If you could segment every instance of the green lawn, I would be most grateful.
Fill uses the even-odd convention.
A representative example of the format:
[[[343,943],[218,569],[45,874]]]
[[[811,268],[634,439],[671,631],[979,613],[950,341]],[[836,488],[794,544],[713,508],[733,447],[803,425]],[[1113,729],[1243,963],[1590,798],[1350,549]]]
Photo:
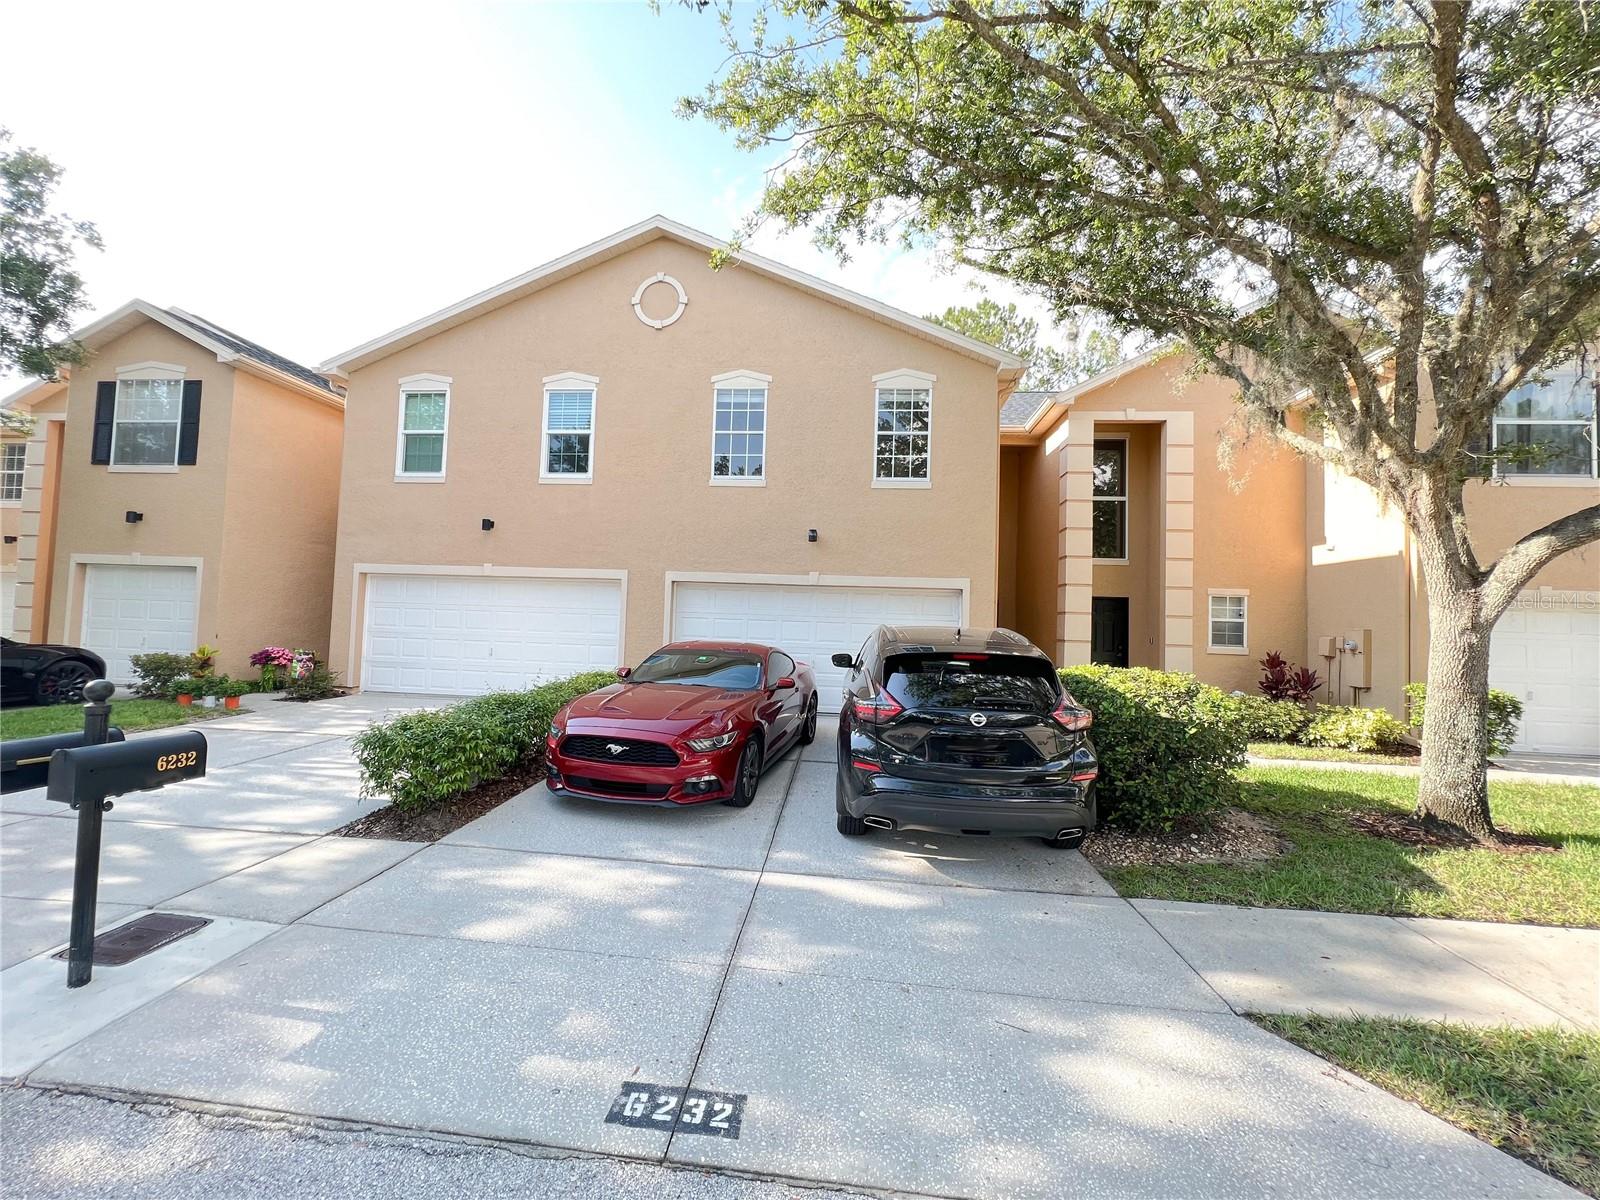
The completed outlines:
[[[1600,1035],[1545,1029],[1480,1028],[1385,1018],[1338,1018],[1291,1015],[1254,1015],[1255,1022],[1593,1196],[1600,1195]]]
[[[113,700],[110,722],[126,731],[153,729],[223,716],[228,711],[220,707],[213,709],[180,705],[173,701],[146,699]],[[4,709],[0,714],[0,737],[11,739],[82,730],[84,717],[81,705],[64,704],[60,705]]]
[[[1124,896],[1256,906],[1600,927],[1600,787],[1526,782],[1490,782],[1491,807],[1499,827],[1538,836],[1564,847],[1559,853],[1508,853],[1478,848],[1436,849],[1412,846],[1358,832],[1340,815],[1340,810],[1368,810],[1404,814],[1414,805],[1416,776],[1300,766],[1263,766],[1244,769],[1241,806],[1267,820],[1293,844],[1293,850],[1276,859],[1252,864],[1108,867],[1101,870]]]
[[[1271,759],[1366,763],[1393,765],[1417,765],[1420,761],[1417,756],[1373,753],[1278,742],[1249,743],[1248,751],[1252,756]]]

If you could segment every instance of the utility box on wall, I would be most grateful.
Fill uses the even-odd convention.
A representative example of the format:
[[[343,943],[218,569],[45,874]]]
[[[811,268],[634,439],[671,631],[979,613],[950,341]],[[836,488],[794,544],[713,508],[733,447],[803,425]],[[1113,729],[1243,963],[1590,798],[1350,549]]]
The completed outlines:
[[[1344,655],[1342,681],[1344,687],[1368,690],[1372,687],[1372,629],[1360,629],[1343,635],[1340,649]]]

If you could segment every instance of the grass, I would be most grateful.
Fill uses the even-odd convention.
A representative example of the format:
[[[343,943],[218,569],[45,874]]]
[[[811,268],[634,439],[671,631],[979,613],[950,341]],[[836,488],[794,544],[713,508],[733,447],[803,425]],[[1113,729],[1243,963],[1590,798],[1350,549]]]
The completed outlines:
[[[1417,765],[1420,760],[1416,754],[1390,754],[1355,751],[1337,748],[1320,747],[1278,742],[1249,743],[1248,751],[1253,757],[1274,759],[1384,764],[1389,765]]]
[[[110,723],[127,731],[154,729],[222,716],[228,711],[219,706],[214,709],[180,705],[173,701],[149,699],[113,700]],[[82,730],[84,717],[81,705],[63,704],[59,705],[5,709],[0,715],[0,735],[7,740]]]
[[[1555,1029],[1481,1028],[1387,1018],[1336,1018],[1313,1015],[1254,1015],[1255,1022],[1593,1196],[1600,1195],[1600,1035]]]
[[[1491,781],[1491,809],[1500,828],[1537,836],[1563,848],[1557,853],[1508,853],[1482,848],[1433,848],[1413,846],[1359,832],[1341,815],[1344,809],[1403,815],[1412,809],[1417,785],[1416,776],[1300,766],[1258,766],[1243,770],[1240,806],[1271,823],[1294,847],[1280,858],[1255,863],[1109,867],[1102,871],[1124,896],[1286,908],[1600,927],[1600,789],[1586,785]]]

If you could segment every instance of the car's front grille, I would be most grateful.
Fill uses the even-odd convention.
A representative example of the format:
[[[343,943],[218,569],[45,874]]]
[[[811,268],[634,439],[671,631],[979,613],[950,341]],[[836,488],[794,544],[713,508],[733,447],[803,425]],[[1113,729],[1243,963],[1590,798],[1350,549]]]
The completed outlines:
[[[644,766],[676,766],[680,762],[678,755],[666,744],[652,741],[584,735],[569,735],[560,743],[559,752],[566,757],[591,761]]]
[[[670,785],[609,780],[567,774],[564,778],[566,785],[575,790],[603,795],[645,799],[665,797],[670,789]]]

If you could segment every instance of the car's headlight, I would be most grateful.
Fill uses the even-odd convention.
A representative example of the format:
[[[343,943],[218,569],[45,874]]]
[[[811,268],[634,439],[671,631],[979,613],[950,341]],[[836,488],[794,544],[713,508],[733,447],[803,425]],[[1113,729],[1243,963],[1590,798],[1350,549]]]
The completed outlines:
[[[732,744],[738,736],[738,730],[732,730],[725,733],[710,737],[688,739],[687,744],[696,751],[705,752],[723,748]]]
[[[548,735],[551,740],[559,740],[565,733],[564,727],[560,722],[552,721]]]

